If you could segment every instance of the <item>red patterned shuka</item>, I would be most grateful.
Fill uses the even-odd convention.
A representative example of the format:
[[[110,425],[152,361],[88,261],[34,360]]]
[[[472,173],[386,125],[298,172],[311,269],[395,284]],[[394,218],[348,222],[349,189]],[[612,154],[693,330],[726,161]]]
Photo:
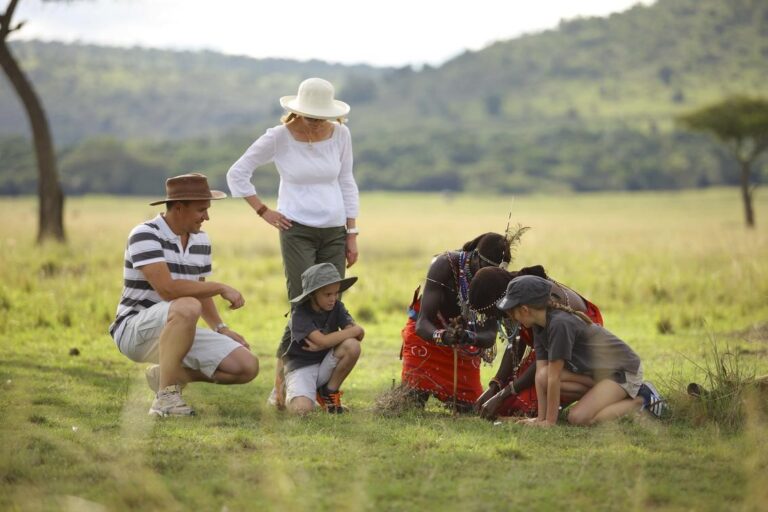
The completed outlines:
[[[402,382],[407,386],[430,393],[443,402],[452,402],[454,395],[454,348],[439,346],[420,337],[416,332],[416,320],[420,306],[417,289],[412,303],[409,308],[409,318],[402,332],[403,344],[401,349],[402,367]],[[481,359],[479,355],[470,355],[460,347],[457,350],[456,401],[466,403],[473,403],[482,393],[480,374]],[[447,326],[436,326],[443,329]]]

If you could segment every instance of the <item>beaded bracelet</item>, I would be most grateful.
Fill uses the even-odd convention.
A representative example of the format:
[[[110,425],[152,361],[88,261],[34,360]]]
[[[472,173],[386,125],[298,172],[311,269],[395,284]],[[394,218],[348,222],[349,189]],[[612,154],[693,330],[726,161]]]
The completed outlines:
[[[496,384],[498,389],[500,390],[503,388],[502,381],[497,377],[493,377],[489,382],[489,388],[491,384]]]
[[[438,345],[442,345],[443,343],[443,336],[446,330],[442,329],[438,329],[433,332],[432,339],[433,342]]]

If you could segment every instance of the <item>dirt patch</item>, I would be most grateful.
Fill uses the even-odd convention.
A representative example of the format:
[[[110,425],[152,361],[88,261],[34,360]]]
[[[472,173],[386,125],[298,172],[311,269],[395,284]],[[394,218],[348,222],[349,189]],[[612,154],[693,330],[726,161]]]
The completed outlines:
[[[768,322],[765,323],[755,324],[743,330],[733,332],[732,336],[749,342],[758,343],[768,343]]]

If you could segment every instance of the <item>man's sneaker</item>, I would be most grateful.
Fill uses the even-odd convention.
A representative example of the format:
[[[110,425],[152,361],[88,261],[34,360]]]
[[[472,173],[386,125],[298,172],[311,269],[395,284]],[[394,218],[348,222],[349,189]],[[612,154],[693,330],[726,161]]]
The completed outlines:
[[[347,408],[341,405],[341,397],[344,393],[339,390],[335,392],[329,392],[326,386],[317,389],[316,400],[322,409],[331,414],[341,414],[347,412]]]
[[[196,414],[194,409],[185,403],[181,396],[181,386],[175,385],[166,387],[166,388],[158,392],[149,411],[149,415],[164,417],[171,416],[192,416]]]
[[[152,391],[156,393],[159,391],[160,383],[160,366],[156,364],[146,367],[145,375],[148,385]],[[186,384],[182,384],[180,389],[183,389]]]
[[[642,397],[644,402],[642,409],[647,410],[651,414],[657,418],[661,418],[667,409],[666,401],[660,394],[653,384],[649,381],[644,381],[638,392],[638,396]]]

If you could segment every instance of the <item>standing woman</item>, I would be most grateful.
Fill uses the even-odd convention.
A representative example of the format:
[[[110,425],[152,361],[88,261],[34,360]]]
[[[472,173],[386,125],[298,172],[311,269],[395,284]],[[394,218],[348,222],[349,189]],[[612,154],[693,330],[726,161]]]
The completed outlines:
[[[278,230],[289,299],[302,293],[301,273],[312,265],[326,262],[334,264],[343,279],[346,267],[352,266],[358,259],[356,218],[359,210],[358,188],[353,176],[353,157],[350,131],[342,122],[350,110],[349,104],[334,99],[334,86],[321,78],[308,78],[299,85],[298,95],[280,97],[280,104],[288,113],[280,125],[270,128],[250,146],[228,171],[227,181],[233,197],[242,197],[264,221]],[[272,162],[276,165],[280,177],[277,205],[273,210],[260,199],[250,179],[257,168]],[[276,389],[269,401],[283,407],[283,372],[280,357],[285,350],[278,349],[278,360],[276,372]],[[291,340],[287,325],[280,348],[286,339]]]

